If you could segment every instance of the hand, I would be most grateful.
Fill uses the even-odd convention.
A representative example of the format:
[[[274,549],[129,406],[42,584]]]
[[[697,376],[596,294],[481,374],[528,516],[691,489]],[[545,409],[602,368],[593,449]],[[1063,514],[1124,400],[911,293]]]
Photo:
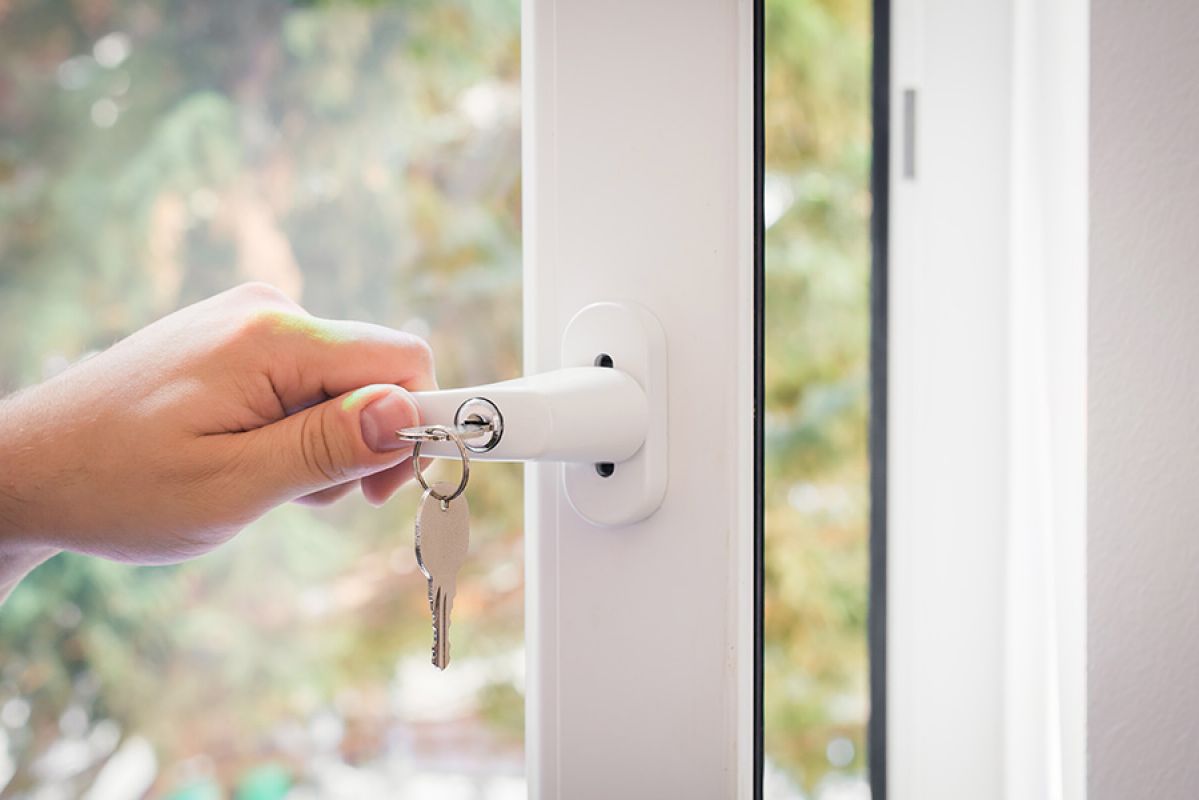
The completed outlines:
[[[134,563],[168,563],[192,558],[218,546],[275,505],[298,498],[317,503],[331,501],[360,485],[368,500],[380,504],[411,476],[411,446],[396,438],[396,429],[419,424],[419,413],[407,390],[436,389],[430,349],[416,337],[374,325],[317,319],[270,287],[252,284],[233,289],[170,315],[54,378],[0,402],[0,591],[60,548]]]

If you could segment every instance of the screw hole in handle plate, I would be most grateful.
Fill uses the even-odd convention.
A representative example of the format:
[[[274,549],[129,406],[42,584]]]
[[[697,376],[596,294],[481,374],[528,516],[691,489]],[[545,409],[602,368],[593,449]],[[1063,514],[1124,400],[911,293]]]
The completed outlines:
[[[668,445],[667,347],[665,334],[658,319],[644,307],[628,302],[599,302],[583,308],[569,322],[563,334],[561,367],[612,367],[633,379],[646,394],[648,421],[644,443],[632,456],[617,462],[566,463],[562,465],[562,478],[566,497],[576,512],[593,524],[602,527],[621,527],[635,523],[654,513],[663,501],[667,489]]]
[[[596,471],[599,476],[605,478],[611,477],[615,470],[615,464],[608,462],[600,462],[595,465]],[[607,353],[601,353],[594,359],[594,366],[602,368],[613,368],[614,364],[612,357]]]

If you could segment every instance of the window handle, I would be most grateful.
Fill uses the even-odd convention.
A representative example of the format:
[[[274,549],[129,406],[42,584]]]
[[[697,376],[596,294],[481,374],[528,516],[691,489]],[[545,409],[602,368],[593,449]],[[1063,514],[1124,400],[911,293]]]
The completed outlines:
[[[648,405],[645,391],[633,377],[620,369],[592,366],[567,368],[483,386],[413,393],[424,425],[444,425],[455,427],[475,460],[512,461],[551,461],[619,464],[631,458],[644,445],[648,426]],[[448,442],[427,442],[422,445],[421,454],[457,458],[456,446]],[[402,438],[418,438],[423,426],[399,432]]]
[[[625,526],[650,516],[661,504],[666,492],[668,461],[668,424],[666,336],[657,318],[645,308],[627,303],[600,302],[581,309],[564,329],[561,350],[561,369],[485,386],[414,393],[423,425],[456,426],[474,460],[560,462],[565,493],[573,509],[598,526]],[[455,443],[425,440],[420,454],[457,458]],[[401,432],[409,438],[422,434],[418,427]]]

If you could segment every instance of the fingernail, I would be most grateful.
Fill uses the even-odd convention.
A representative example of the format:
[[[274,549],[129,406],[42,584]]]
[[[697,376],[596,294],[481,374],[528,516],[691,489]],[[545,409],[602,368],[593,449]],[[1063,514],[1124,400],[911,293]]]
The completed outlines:
[[[360,423],[363,440],[372,451],[382,453],[411,447],[411,443],[400,440],[396,432],[400,429],[417,424],[417,417],[413,403],[404,398],[396,391],[383,395],[364,408],[360,415]]]

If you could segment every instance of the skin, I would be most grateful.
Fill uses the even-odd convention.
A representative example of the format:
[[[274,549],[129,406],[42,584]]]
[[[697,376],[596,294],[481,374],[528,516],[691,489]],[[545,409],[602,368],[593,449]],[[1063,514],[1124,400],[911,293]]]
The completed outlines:
[[[327,504],[360,487],[367,500],[380,505],[412,476],[411,446],[397,439],[395,430],[419,424],[419,414],[409,392],[436,388],[431,351],[422,339],[377,325],[314,318],[271,286],[249,283],[173,313],[47,381],[0,401],[0,600],[33,568],[63,549],[138,564],[174,563],[197,557],[222,544],[268,510],[287,501]]]

